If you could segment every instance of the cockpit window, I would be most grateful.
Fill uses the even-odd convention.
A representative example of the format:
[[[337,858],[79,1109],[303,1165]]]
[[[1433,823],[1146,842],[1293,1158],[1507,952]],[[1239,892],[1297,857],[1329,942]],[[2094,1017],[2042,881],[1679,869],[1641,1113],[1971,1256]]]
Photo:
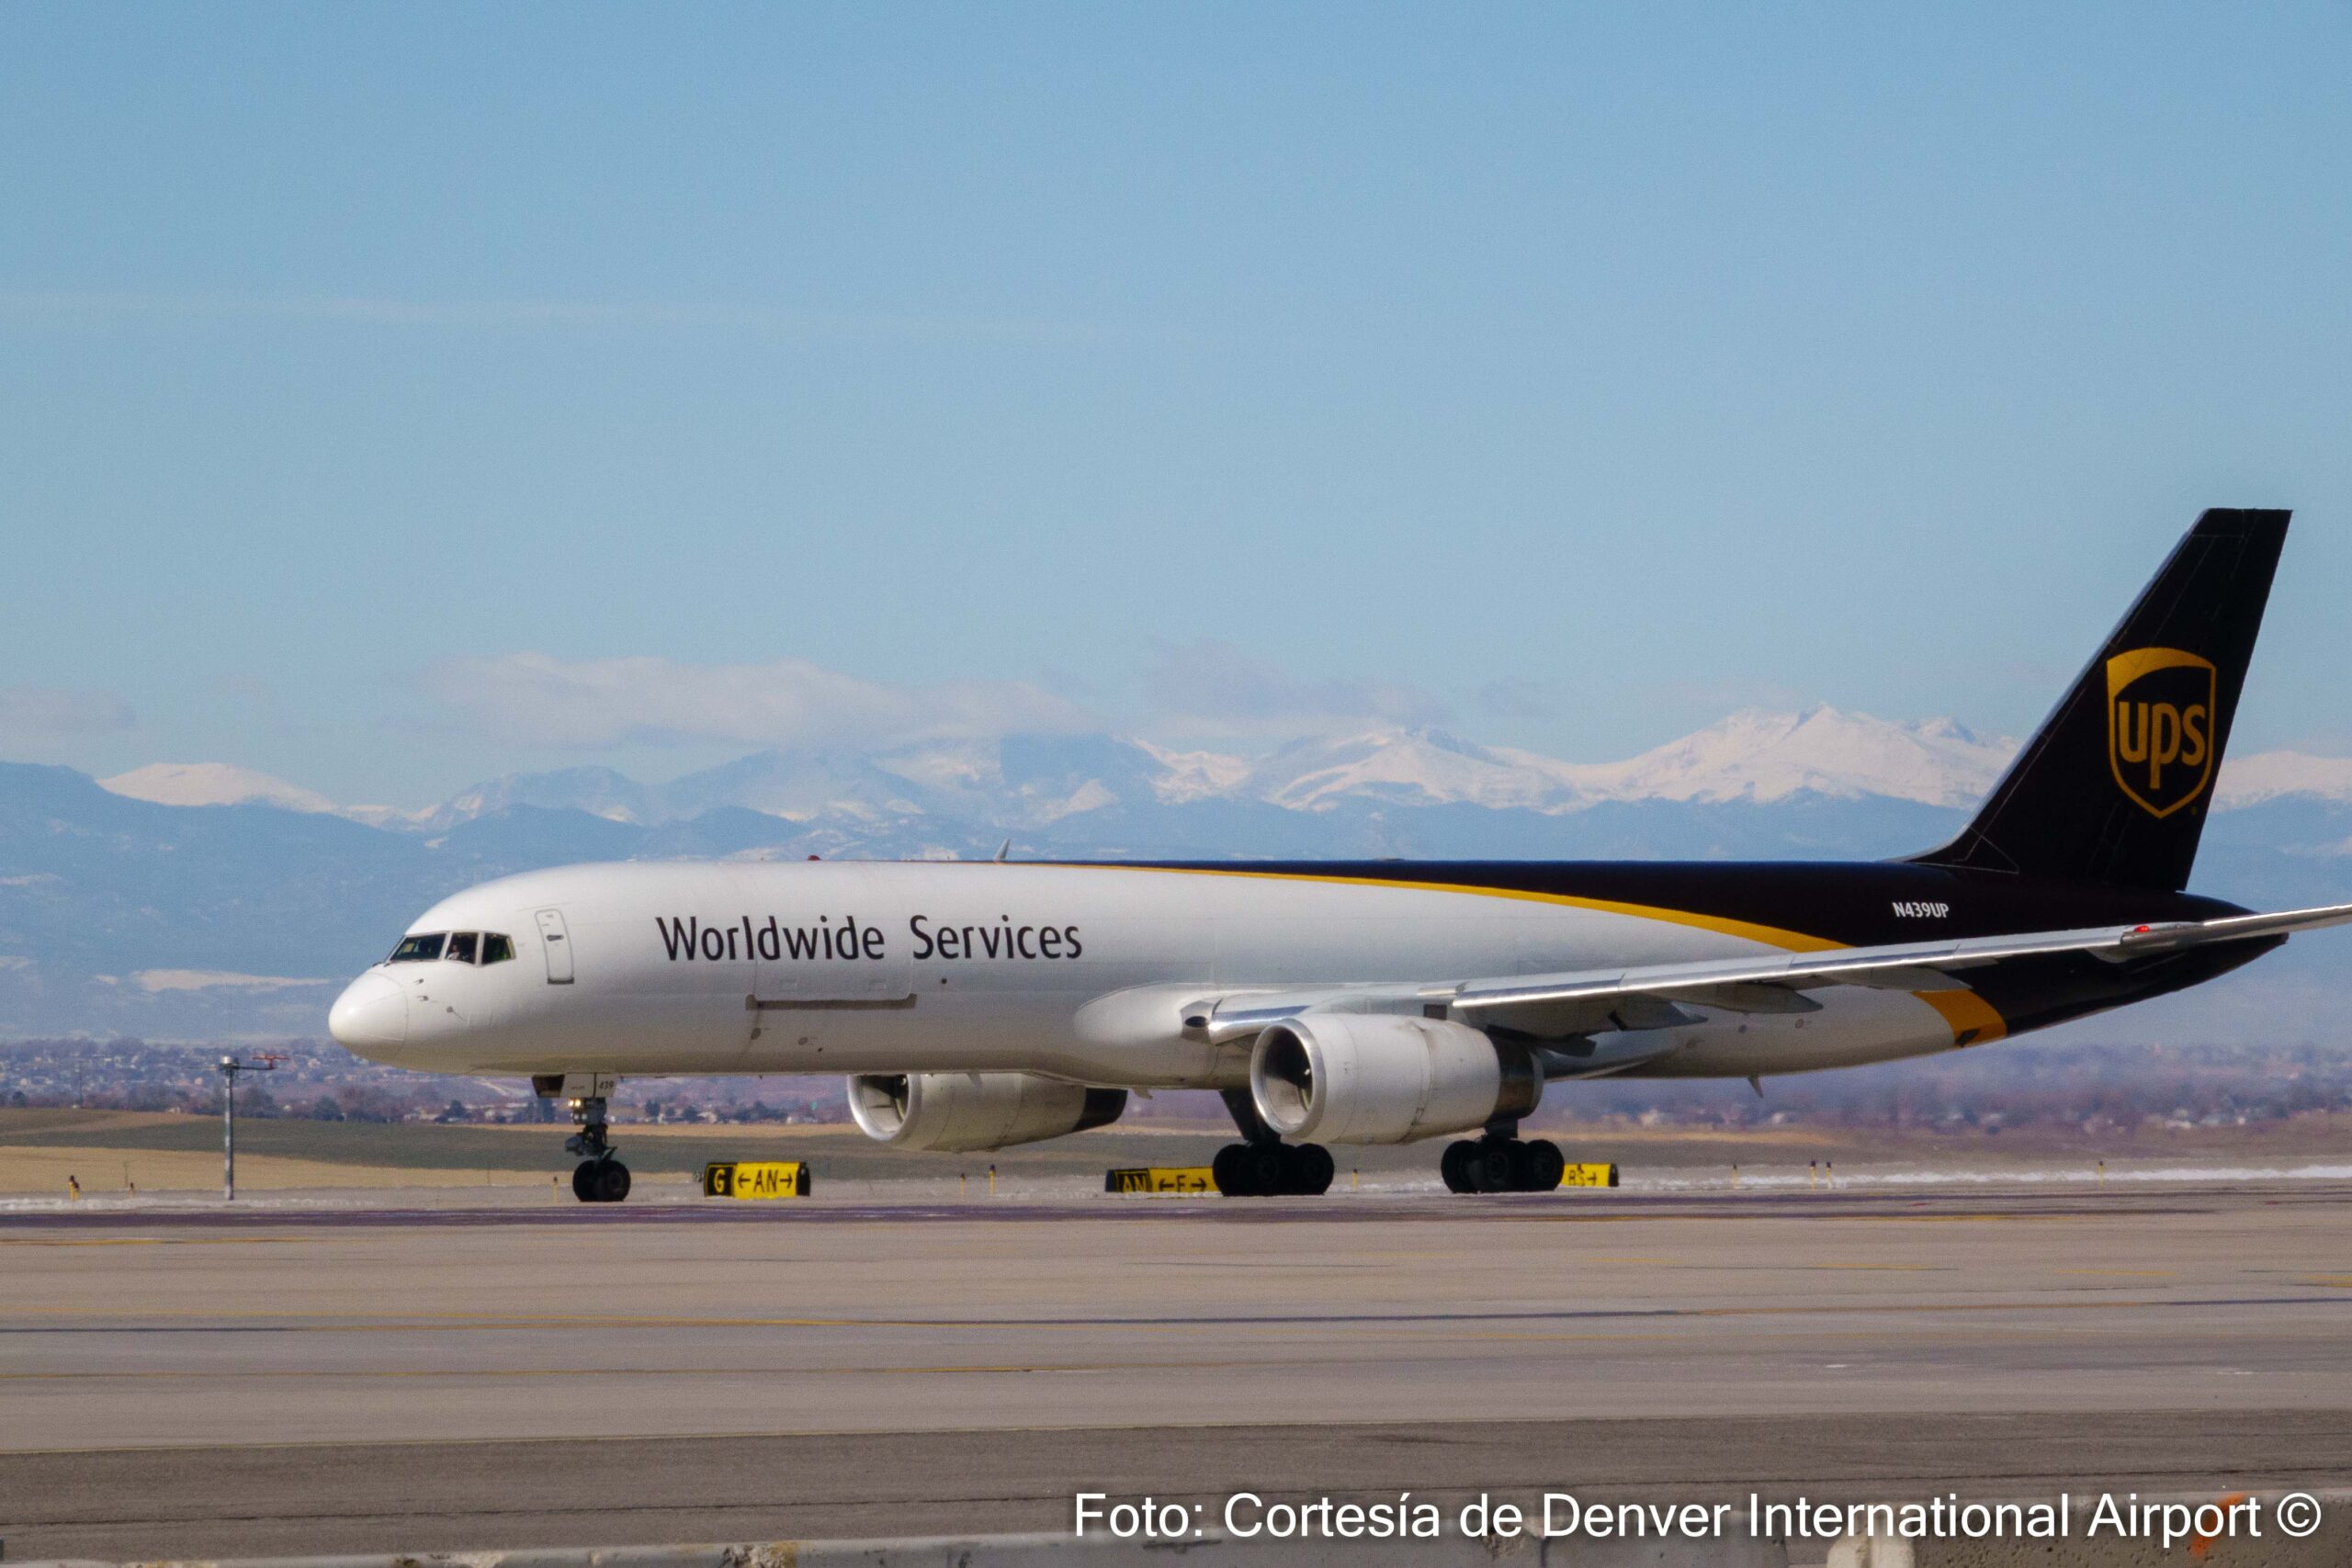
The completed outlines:
[[[469,964],[475,963],[478,944],[478,932],[459,932],[449,935],[445,955],[449,961]]]
[[[436,960],[441,956],[446,940],[445,932],[405,936],[389,956],[387,963],[424,962]]]
[[[480,963],[485,965],[511,960],[514,957],[514,951],[510,936],[499,933],[483,933]]]

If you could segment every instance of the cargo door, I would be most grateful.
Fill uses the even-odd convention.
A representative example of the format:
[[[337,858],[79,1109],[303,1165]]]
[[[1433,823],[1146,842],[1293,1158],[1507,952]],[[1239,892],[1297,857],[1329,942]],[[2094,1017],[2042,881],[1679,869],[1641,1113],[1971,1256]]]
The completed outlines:
[[[801,1005],[890,1007],[912,1005],[913,987],[911,951],[904,932],[884,932],[833,918],[786,923],[780,920],[754,925],[747,934],[759,956],[754,1007]]]
[[[567,985],[573,983],[574,973],[572,953],[563,916],[559,908],[546,908],[535,913],[546,965],[548,984]]]

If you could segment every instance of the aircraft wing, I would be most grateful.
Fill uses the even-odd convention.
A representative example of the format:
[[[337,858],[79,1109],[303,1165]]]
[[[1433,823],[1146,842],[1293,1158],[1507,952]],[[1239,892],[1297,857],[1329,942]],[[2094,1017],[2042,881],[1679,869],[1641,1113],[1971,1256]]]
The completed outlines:
[[[2078,953],[2120,964],[2209,944],[2270,938],[2352,921],[2352,904],[2190,922],[2104,927],[1487,979],[1437,982],[1408,987],[1362,987],[1295,993],[1260,992],[1235,995],[1187,1018],[1188,1032],[1217,1043],[1240,1040],[1278,1019],[1320,1009],[1362,1010],[1414,1001],[1476,1024],[1543,1023],[1544,1033],[1655,1027],[1690,1021],[1679,1004],[1752,1013],[1808,1012],[1820,1009],[1804,992],[1835,985],[1918,992],[1967,990],[1969,973],[2028,958]]]

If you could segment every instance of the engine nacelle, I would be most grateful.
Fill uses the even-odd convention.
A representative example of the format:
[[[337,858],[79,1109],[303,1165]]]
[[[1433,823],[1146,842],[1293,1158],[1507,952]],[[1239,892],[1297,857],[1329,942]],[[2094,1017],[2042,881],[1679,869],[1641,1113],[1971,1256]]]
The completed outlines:
[[[1542,1076],[1524,1048],[1498,1044],[1478,1030],[1449,1021],[1382,1014],[1310,1013],[1271,1025],[1258,1036],[1250,1058],[1250,1089],[1259,1114],[1276,1134],[1302,1142],[1352,1144],[1404,1143],[1482,1126],[1498,1116],[1520,1117],[1533,1110],[1542,1091]]]
[[[1124,1112],[1127,1097],[1125,1089],[1091,1089],[1019,1071],[851,1076],[847,1093],[855,1123],[872,1139],[923,1152],[978,1152],[1065,1135],[1112,1123]]]

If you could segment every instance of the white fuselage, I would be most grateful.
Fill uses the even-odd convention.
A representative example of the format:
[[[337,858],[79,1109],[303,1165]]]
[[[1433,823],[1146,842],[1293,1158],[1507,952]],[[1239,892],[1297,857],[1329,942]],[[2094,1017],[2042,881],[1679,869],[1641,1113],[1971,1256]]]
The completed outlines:
[[[1250,872],[980,863],[633,863],[571,867],[493,881],[442,901],[411,926],[411,933],[492,932],[511,938],[514,957],[487,965],[442,960],[381,963],[355,982],[335,1009],[334,1033],[365,1056],[420,1070],[492,1074],[603,1073],[630,1076],[1023,1071],[1105,1087],[1230,1087],[1247,1080],[1248,1047],[1192,1037],[1182,1021],[1193,1004],[1250,992],[1555,973],[1775,952],[1806,938],[1668,911],[1549,896]],[[1822,1010],[1791,1017],[1687,1010],[1698,1021],[1645,1032],[1649,1072],[1742,1077],[1849,1065],[1951,1047],[1954,1032],[1938,1010],[1908,992],[1849,988],[1822,993]]]

